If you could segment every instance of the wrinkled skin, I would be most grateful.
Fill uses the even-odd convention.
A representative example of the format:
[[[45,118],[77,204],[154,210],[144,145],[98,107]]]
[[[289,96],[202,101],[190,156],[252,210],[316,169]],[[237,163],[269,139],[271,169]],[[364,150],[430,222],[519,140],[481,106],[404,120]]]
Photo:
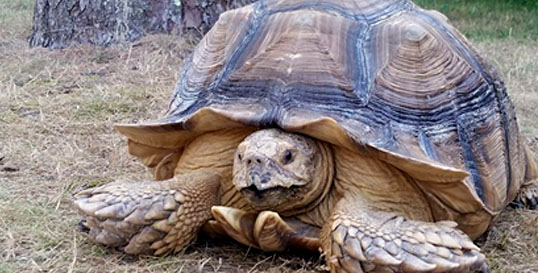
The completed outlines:
[[[313,168],[313,166],[319,165],[323,159],[318,144],[313,140],[307,137],[295,134],[291,134],[275,129],[268,129],[259,131],[249,136],[238,146],[234,160],[233,181],[236,188],[258,211],[269,210],[275,211],[280,213],[288,211],[304,206],[314,198],[319,197],[316,195],[320,186],[314,177],[320,176],[321,168]]]

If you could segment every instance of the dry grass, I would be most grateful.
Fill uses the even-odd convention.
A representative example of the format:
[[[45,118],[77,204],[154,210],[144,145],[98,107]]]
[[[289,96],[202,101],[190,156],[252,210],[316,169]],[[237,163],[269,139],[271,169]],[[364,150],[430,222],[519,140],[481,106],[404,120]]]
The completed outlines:
[[[25,40],[30,28],[27,1],[0,1],[0,9],[14,9],[18,19],[9,20],[0,12],[0,272],[289,272],[321,272],[320,257],[306,255],[298,257],[294,253],[272,254],[262,253],[227,240],[215,242],[201,238],[183,254],[164,258],[127,256],[113,249],[108,249],[90,242],[84,234],[74,231],[79,217],[71,203],[71,195],[80,189],[109,182],[120,178],[138,180],[151,178],[143,166],[127,154],[125,142],[112,128],[113,123],[155,118],[163,114],[177,77],[182,59],[192,47],[192,43],[175,37],[157,35],[146,38],[137,46],[100,49],[87,47],[79,47],[58,51],[37,48],[29,49]],[[533,142],[533,149],[538,152],[538,45],[534,41],[505,39],[481,41],[475,44],[498,68],[506,81],[511,96],[515,103],[522,130]],[[507,210],[501,216],[481,244],[495,272],[538,272],[538,212]]]

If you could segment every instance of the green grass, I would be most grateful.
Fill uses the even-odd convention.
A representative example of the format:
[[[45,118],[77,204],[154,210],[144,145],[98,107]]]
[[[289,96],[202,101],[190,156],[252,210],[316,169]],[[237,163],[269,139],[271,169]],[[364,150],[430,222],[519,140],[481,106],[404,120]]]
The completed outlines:
[[[426,9],[435,9],[446,15],[457,28],[461,31],[469,38],[475,40],[507,39],[508,38],[538,40],[538,0],[415,0],[414,2]]]
[[[12,19],[15,17],[22,17],[22,20],[32,16],[33,8],[35,1],[33,0],[0,0],[0,22],[4,22],[1,20]]]
[[[33,9],[35,0],[0,0],[0,38],[6,38],[10,36],[16,36],[21,38],[25,37],[29,35],[32,22]],[[20,32],[21,29],[24,29],[24,32]],[[0,51],[0,55],[2,54]]]

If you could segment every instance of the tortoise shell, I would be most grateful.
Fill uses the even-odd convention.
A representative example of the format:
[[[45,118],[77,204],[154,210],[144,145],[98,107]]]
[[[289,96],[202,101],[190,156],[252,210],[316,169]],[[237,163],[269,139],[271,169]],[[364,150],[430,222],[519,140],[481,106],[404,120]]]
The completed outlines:
[[[513,107],[502,82],[494,71],[476,52],[467,40],[439,12],[423,10],[407,0],[318,1],[312,0],[264,1],[223,13],[217,23],[200,42],[191,57],[185,61],[181,76],[170,103],[166,117],[154,122],[130,125],[118,125],[117,129],[129,138],[131,145],[144,145],[150,153],[160,149],[173,149],[180,151],[184,145],[203,132],[243,126],[266,127],[279,127],[285,130],[301,133],[381,159],[404,171],[418,181],[421,188],[432,201],[450,204],[453,213],[464,214],[484,209],[493,216],[516,196],[525,172],[525,158]],[[155,155],[146,163],[150,165],[163,160],[163,155]]]

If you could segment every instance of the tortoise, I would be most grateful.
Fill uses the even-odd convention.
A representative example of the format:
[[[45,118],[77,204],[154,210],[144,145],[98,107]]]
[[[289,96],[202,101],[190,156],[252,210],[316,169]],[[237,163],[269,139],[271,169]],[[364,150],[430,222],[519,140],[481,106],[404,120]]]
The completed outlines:
[[[289,248],[322,251],[330,272],[470,272],[488,269],[484,256],[472,241],[485,232],[496,215],[512,201],[534,209],[538,198],[538,169],[531,153],[519,131],[513,106],[498,75],[465,38],[439,12],[424,10],[407,0],[356,0],[352,1],[306,0],[266,0],[224,13],[186,61],[165,117],[153,122],[116,125],[117,130],[128,138],[129,152],[151,168],[156,180],[136,183],[119,181],[77,193],[75,204],[83,212],[90,237],[102,244],[123,249],[126,253],[162,255],[183,250],[202,229],[210,234],[230,236],[241,243],[268,251],[279,251]]]

